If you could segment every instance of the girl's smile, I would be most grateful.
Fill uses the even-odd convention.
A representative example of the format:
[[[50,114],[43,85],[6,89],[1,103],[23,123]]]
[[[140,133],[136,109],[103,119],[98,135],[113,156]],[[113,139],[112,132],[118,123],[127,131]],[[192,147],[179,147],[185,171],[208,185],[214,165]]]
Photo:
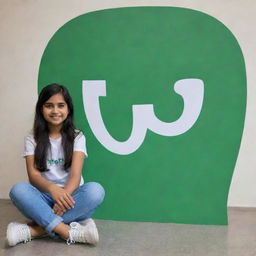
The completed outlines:
[[[49,98],[44,104],[42,109],[42,113],[43,115],[45,120],[47,121],[48,125],[55,126],[61,126],[62,124],[66,119],[68,115],[69,111],[68,112],[68,107],[61,93],[58,93]]]

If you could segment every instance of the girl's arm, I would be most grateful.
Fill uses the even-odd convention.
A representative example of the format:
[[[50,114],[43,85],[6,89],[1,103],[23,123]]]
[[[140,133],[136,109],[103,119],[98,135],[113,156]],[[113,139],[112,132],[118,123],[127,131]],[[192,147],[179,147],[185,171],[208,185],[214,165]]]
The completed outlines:
[[[64,188],[70,195],[79,187],[81,178],[82,170],[84,159],[84,152],[74,151],[72,157],[72,161],[70,173],[68,181]]]
[[[84,153],[79,151],[74,151],[72,155],[72,163],[71,165],[69,178],[67,183],[64,188],[66,192],[70,195],[79,187],[80,183],[82,170],[84,159]],[[59,208],[57,204],[56,203],[53,207],[54,213],[55,213],[60,216],[63,216],[64,212]]]
[[[29,155],[25,157],[26,159],[26,165],[29,181],[31,184],[37,188],[42,191],[49,192],[50,194],[51,189],[55,186],[57,186],[43,177],[41,175],[40,171],[37,170],[34,166],[34,155]]]
[[[26,157],[26,163],[27,171],[30,183],[34,186],[40,190],[47,192],[49,192],[52,196],[54,200],[63,211],[65,211],[68,209],[72,208],[74,205],[74,201],[71,195],[66,191],[62,188],[42,177],[40,171],[35,168],[34,165],[34,155],[29,155],[27,156]]]

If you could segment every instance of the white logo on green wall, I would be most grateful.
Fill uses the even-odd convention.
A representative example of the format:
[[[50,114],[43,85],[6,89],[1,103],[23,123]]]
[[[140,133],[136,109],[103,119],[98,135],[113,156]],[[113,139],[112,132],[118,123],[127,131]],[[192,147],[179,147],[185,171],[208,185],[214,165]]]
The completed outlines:
[[[191,128],[196,121],[201,111],[203,100],[203,82],[198,79],[185,79],[176,82],[174,88],[177,94],[182,96],[184,103],[183,113],[179,119],[171,123],[163,122],[156,117],[154,113],[154,109],[152,104],[136,105],[132,105],[133,115],[133,125],[131,134],[128,140],[124,142],[120,142],[114,139],[108,132],[103,121],[99,105],[99,96],[106,96],[106,81],[83,81],[83,96],[84,108],[88,122],[94,134],[101,144],[109,150],[118,154],[130,154],[137,150],[143,142],[146,135],[147,129],[148,129],[160,135],[167,136],[174,136],[182,134]]]
[[[227,224],[227,200],[229,188],[239,149],[243,130],[246,104],[246,83],[245,66],[241,50],[233,34],[218,20],[206,14],[191,9],[168,7],[132,7],[103,10],[84,14],[64,24],[54,35],[49,42],[42,56],[39,73],[39,90],[47,84],[55,82],[65,85],[71,93],[75,107],[75,118],[76,126],[85,132],[89,157],[85,162],[83,173],[86,181],[99,181],[106,190],[105,200],[94,216],[102,219],[212,224]]]

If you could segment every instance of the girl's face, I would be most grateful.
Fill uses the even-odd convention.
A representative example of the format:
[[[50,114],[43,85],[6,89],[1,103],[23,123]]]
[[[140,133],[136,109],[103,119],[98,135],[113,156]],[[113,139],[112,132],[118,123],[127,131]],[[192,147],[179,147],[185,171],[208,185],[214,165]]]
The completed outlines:
[[[60,93],[58,93],[49,98],[43,105],[42,109],[42,113],[44,118],[47,122],[50,127],[52,126],[57,127],[55,126],[59,126],[61,127],[63,122],[64,122],[67,117],[69,112],[67,104],[64,99],[62,94]]]

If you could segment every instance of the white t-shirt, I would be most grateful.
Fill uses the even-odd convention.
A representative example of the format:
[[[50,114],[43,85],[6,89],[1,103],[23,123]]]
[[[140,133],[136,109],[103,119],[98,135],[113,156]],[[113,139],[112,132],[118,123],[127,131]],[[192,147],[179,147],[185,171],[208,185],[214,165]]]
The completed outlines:
[[[47,158],[47,168],[50,171],[42,172],[41,174],[43,177],[61,187],[64,187],[68,180],[70,173],[70,168],[64,171],[64,154],[61,142],[62,142],[62,137],[55,139],[49,138],[50,142],[50,147],[48,151]],[[74,141],[73,152],[77,151],[85,153],[84,154],[87,158],[86,143],[85,137],[81,131],[76,137]],[[24,157],[28,155],[34,155],[36,144],[32,133],[25,138],[25,144]],[[80,186],[84,184],[83,176],[81,176]]]

